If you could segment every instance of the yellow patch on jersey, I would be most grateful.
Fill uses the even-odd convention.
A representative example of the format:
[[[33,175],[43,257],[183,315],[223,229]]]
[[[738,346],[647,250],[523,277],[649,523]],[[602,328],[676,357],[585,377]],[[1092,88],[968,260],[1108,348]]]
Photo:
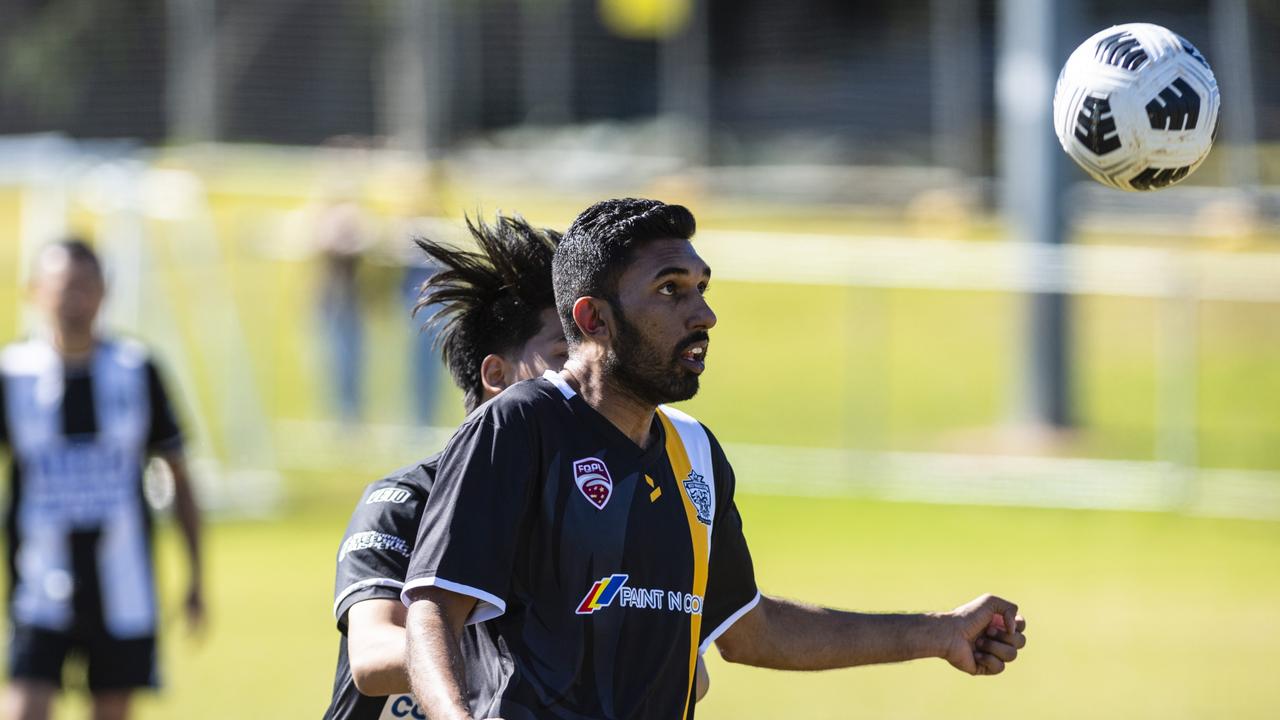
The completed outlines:
[[[656,487],[655,481],[649,476],[645,474],[645,481],[652,489],[649,495],[651,503],[654,502],[662,496],[662,490],[660,487]]]

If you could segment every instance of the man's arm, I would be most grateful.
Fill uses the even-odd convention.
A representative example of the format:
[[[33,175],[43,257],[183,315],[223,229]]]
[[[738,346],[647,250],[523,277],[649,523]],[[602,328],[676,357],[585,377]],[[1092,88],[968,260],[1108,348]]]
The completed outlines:
[[[477,602],[474,598],[433,587],[415,589],[407,617],[407,662],[410,685],[416,698],[432,720],[471,720],[465,698],[465,680],[459,641],[466,620]]]
[[[183,437],[165,385],[155,364],[149,360],[145,364],[150,410],[150,427],[148,433],[147,446],[151,454],[160,458],[168,466],[174,485],[174,507],[186,547],[190,572],[190,578],[184,604],[189,626],[194,630],[202,628],[205,610],[202,587],[203,569],[201,549],[201,529],[200,516],[183,450]]]
[[[1016,605],[988,594],[948,613],[880,615],[838,611],[765,596],[762,601],[724,632],[715,642],[724,658],[731,662],[777,669],[818,670],[897,662],[929,657],[943,657],[958,669],[972,675],[997,675],[1025,644],[1025,623],[1017,614]]]
[[[406,645],[406,609],[399,599],[374,598],[362,601],[352,606],[347,613],[348,658],[355,686],[364,695],[375,697],[411,692],[405,667]]]
[[[335,572],[334,612],[338,627],[347,635],[347,658],[355,686],[364,695],[375,697],[410,692],[405,666],[405,628],[406,609],[400,599],[411,547],[406,540],[415,534],[431,479],[428,460],[398,471],[365,487],[353,511],[338,551]]]
[[[185,603],[185,608],[190,626],[197,630],[204,622],[204,603],[202,585],[203,570],[201,546],[201,521],[184,455],[180,449],[163,452],[160,457],[169,467],[174,483],[174,507],[186,547],[190,571],[190,578]]]

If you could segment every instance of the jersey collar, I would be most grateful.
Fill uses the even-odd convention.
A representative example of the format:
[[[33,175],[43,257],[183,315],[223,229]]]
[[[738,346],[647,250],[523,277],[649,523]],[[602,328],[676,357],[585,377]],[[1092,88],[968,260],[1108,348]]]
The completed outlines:
[[[544,372],[543,377],[554,385],[566,399],[572,399],[577,394],[573,389],[564,379],[559,373],[549,369]]]
[[[651,432],[656,433],[656,438],[647,449],[642,449],[630,438],[577,394],[559,373],[547,369],[542,377],[555,386],[582,419],[595,426],[597,430],[607,438],[611,445],[628,448],[646,464],[665,453],[665,431],[660,420],[654,415]]]

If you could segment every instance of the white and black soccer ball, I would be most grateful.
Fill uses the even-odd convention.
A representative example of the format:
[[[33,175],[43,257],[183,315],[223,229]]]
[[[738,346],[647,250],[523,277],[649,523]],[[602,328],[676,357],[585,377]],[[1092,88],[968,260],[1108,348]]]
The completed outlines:
[[[1054,100],[1055,131],[1065,152],[1097,181],[1125,191],[1148,191],[1164,188],[1182,181],[1205,159],[1216,137],[1220,100],[1216,79],[1206,59],[1190,42],[1162,26],[1144,23],[1115,25],[1090,37],[1071,54],[1058,77]]]

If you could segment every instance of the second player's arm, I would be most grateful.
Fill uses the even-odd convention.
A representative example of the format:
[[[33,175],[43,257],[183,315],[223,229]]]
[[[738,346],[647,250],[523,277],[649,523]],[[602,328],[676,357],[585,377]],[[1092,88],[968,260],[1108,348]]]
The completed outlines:
[[[1001,672],[1006,662],[1012,661],[1026,641],[1021,631],[1025,626],[1014,604],[993,596],[984,596],[951,612],[916,614],[871,614],[841,611],[766,596],[715,641],[723,657],[730,662],[777,669],[798,670],[819,670],[897,662],[930,657],[942,657],[964,673],[989,675]]]
[[[411,692],[405,666],[406,646],[406,609],[399,599],[373,598],[356,603],[347,612],[348,658],[354,683],[362,694],[375,697]]]

